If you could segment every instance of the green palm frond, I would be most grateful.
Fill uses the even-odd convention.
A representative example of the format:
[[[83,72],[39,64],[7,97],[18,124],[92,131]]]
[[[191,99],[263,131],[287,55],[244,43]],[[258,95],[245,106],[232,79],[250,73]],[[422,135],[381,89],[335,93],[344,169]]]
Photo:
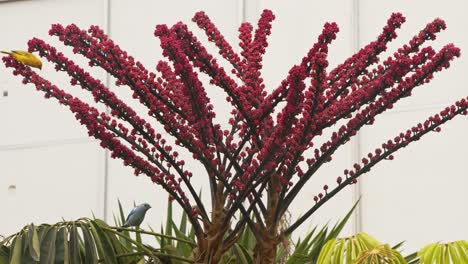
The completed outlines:
[[[317,264],[327,264],[331,263],[344,264],[406,264],[406,261],[399,252],[393,249],[387,244],[382,244],[368,234],[361,232],[352,237],[335,239],[335,238],[330,240],[325,244],[320,253]]]
[[[391,248],[388,244],[383,244],[377,246],[372,249],[367,250],[362,252],[358,258],[356,259],[355,264],[370,264],[391,263],[396,263],[394,264],[403,263],[407,263],[405,259],[396,251]]]
[[[418,254],[421,264],[463,264],[468,263],[468,242],[464,240],[460,240],[444,244],[445,243],[433,243],[426,246],[419,251]]]
[[[38,225],[30,224],[17,233],[0,242],[0,264],[17,263],[64,263],[68,264],[75,263],[122,263],[129,264],[152,263],[168,263],[161,260],[169,258],[175,263],[194,263],[190,259],[178,254],[171,254],[144,244],[132,238],[130,234],[135,236],[143,234],[150,235],[176,241],[181,244],[185,243],[190,247],[195,246],[192,242],[179,238],[136,229],[112,227],[99,219],[81,218],[75,221],[63,221],[52,225],[46,224]]]
[[[289,258],[286,264],[307,263],[316,263],[320,253],[325,244],[329,241],[336,238],[343,229],[345,225],[349,220],[356,207],[359,202],[359,199],[353,206],[344,218],[336,224],[331,228],[325,226],[320,230],[316,227],[301,240],[296,243],[294,251]]]

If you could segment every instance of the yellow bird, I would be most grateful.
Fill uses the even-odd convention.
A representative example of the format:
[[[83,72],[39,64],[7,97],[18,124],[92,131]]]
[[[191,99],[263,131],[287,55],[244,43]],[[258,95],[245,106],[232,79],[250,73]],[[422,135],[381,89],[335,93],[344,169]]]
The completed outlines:
[[[16,50],[14,50],[10,52],[4,51],[0,51],[0,53],[8,54],[9,55],[13,57],[19,62],[25,65],[41,69],[42,67],[42,62],[33,54],[29,52]]]

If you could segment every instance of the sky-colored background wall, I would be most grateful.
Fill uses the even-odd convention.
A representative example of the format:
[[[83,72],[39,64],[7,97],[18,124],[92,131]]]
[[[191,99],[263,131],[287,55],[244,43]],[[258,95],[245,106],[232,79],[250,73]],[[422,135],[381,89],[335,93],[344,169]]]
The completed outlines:
[[[405,1],[347,0],[313,1],[307,0],[281,1],[201,1],[60,0],[0,1],[1,49],[26,49],[26,41],[33,37],[39,37],[54,45],[83,65],[87,62],[46,34],[52,23],[74,23],[83,28],[96,24],[104,28],[117,43],[150,69],[162,58],[158,40],[152,35],[156,24],[186,22],[201,40],[206,38],[189,20],[196,11],[204,10],[233,45],[237,45],[237,29],[242,21],[255,22],[263,8],[272,9],[276,16],[265,59],[263,72],[268,88],[276,87],[293,64],[298,63],[315,40],[325,22],[336,21],[340,27],[340,34],[329,50],[332,66],[342,61],[362,46],[376,37],[392,12],[399,11],[407,17],[407,22],[399,32],[399,38],[391,44],[388,54],[403,44],[434,18],[440,17],[446,20],[448,28],[433,45],[437,48],[452,41],[462,49],[462,57],[455,62],[449,70],[438,74],[432,83],[422,87],[410,98],[404,100],[391,111],[380,116],[374,126],[365,128],[358,137],[338,152],[333,162],[326,166],[303,191],[291,208],[292,217],[297,217],[313,204],[312,196],[326,183],[331,183],[342,171],[387,139],[438,111],[458,98],[468,94],[468,61],[463,54],[468,48],[468,33],[467,1],[462,0],[440,1],[430,0]],[[0,223],[0,235],[7,235],[29,223],[51,222],[94,214],[111,221],[118,197],[128,210],[134,202],[149,202],[154,206],[148,213],[146,223],[158,228],[164,217],[167,194],[143,176],[137,177],[118,160],[108,159],[98,143],[88,137],[85,128],[81,127],[68,110],[54,102],[45,100],[31,87],[26,87],[6,69],[0,65],[0,209],[2,216]],[[300,235],[314,225],[337,220],[346,213],[358,196],[363,195],[359,212],[347,228],[345,235],[361,230],[371,233],[380,240],[392,243],[407,240],[407,249],[412,250],[432,241],[468,239],[466,204],[468,200],[467,139],[468,119],[461,117],[444,126],[441,134],[433,134],[398,153],[393,162],[385,162],[366,175],[357,187],[347,189],[319,211],[296,235]],[[69,86],[67,76],[54,72],[53,66],[46,64],[41,73],[61,87],[88,98],[85,94]],[[131,94],[121,88],[113,87],[112,80],[102,70],[92,69],[92,74],[107,83],[123,98],[130,100]],[[222,92],[210,90],[221,123],[227,123],[221,118],[225,112]],[[195,177],[199,188],[204,188],[205,177]],[[131,102],[137,108],[139,103]]]

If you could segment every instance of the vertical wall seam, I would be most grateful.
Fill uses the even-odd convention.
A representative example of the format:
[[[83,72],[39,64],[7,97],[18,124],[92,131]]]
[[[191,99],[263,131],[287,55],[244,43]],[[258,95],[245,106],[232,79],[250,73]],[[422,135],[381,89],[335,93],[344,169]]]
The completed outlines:
[[[241,3],[241,11],[242,9],[241,17],[241,21],[242,23],[247,22],[246,20],[247,12],[246,1],[248,0],[242,0]]]
[[[359,51],[360,45],[360,23],[359,0],[353,0],[352,7],[351,22],[353,30],[352,35],[352,47],[354,53]],[[352,141],[352,161],[358,163],[360,162],[361,152],[361,146],[360,133],[358,132],[355,137]],[[356,233],[362,231],[362,201],[356,208],[354,215],[353,222],[353,232]],[[362,188],[361,183],[359,180],[358,183],[354,185],[353,192],[353,203],[355,203],[360,199],[362,192]]]
[[[104,169],[103,174],[104,172],[103,197],[103,214],[104,222],[108,220],[107,214],[108,208],[108,196],[109,162],[109,150],[105,149],[104,152]],[[111,4],[111,0],[104,0],[104,28],[109,38],[111,34],[110,20],[111,16],[110,6]],[[109,73],[106,72],[105,79],[105,83],[106,87],[110,88],[110,78]],[[108,106],[106,106],[106,114],[108,115],[110,114],[110,110]]]

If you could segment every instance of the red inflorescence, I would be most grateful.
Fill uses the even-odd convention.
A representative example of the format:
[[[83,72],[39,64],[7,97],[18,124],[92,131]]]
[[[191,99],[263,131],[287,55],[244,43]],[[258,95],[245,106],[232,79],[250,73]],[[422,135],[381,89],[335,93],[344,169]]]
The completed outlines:
[[[250,211],[245,209],[243,202],[248,200],[253,211],[266,212],[261,197],[267,192],[277,200],[276,215],[283,214],[307,182],[325,163],[330,162],[337,149],[345,144],[364,126],[373,124],[376,116],[390,109],[401,99],[412,95],[414,89],[432,80],[435,73],[449,67],[452,60],[460,56],[460,50],[451,43],[437,51],[426,43],[436,39],[437,33],[446,28],[444,20],[436,19],[390,56],[382,61],[379,57],[397,36],[396,32],[406,20],[401,13],[392,14],[378,37],[333,69],[329,69],[328,54],[329,47],[339,30],[335,23],[326,23],[316,42],[298,64],[293,66],[278,87],[270,91],[265,86],[262,74],[263,60],[275,15],[269,10],[264,10],[255,28],[249,23],[243,23],[239,29],[239,45],[241,49],[239,55],[204,12],[197,12],[192,19],[217,48],[219,55],[228,62],[230,69],[226,70],[184,24],[179,22],[172,26],[157,25],[154,34],[159,40],[166,61],[156,63],[156,72],[152,72],[116,44],[96,25],[84,30],[73,24],[64,27],[59,24],[52,25],[49,34],[57,37],[64,45],[72,47],[74,53],[84,56],[91,67],[100,67],[113,77],[117,86],[129,88],[134,99],[143,106],[144,112],[138,112],[121,99],[102,82],[44,41],[36,38],[29,41],[29,51],[37,53],[69,76],[71,86],[77,86],[92,94],[96,104],[103,104],[111,110],[108,114],[57,87],[11,57],[2,57],[5,65],[13,69],[13,74],[22,76],[25,84],[31,83],[48,98],[53,98],[69,108],[79,122],[87,128],[89,136],[98,139],[102,147],[109,149],[113,158],[121,158],[125,165],[133,168],[136,175],[145,174],[170,193],[169,200],[176,200],[193,220],[196,215],[206,219],[207,214],[190,179],[195,175],[181,151],[185,150],[206,169],[212,193],[222,192],[224,199],[230,200],[226,215],[232,217],[237,209],[249,217]],[[432,131],[439,132],[441,125],[457,116],[467,114],[468,98],[463,98],[438,113],[387,141],[337,177],[335,186],[323,185],[323,192],[312,198],[316,202],[310,210],[315,210],[346,186],[356,183],[358,178],[382,160],[392,160],[395,152]],[[227,104],[223,107],[232,107],[231,115],[218,124],[214,107],[207,92],[210,86],[219,87],[225,94]],[[209,83],[203,83],[201,74],[208,78]],[[156,126],[153,118],[161,125]]]

